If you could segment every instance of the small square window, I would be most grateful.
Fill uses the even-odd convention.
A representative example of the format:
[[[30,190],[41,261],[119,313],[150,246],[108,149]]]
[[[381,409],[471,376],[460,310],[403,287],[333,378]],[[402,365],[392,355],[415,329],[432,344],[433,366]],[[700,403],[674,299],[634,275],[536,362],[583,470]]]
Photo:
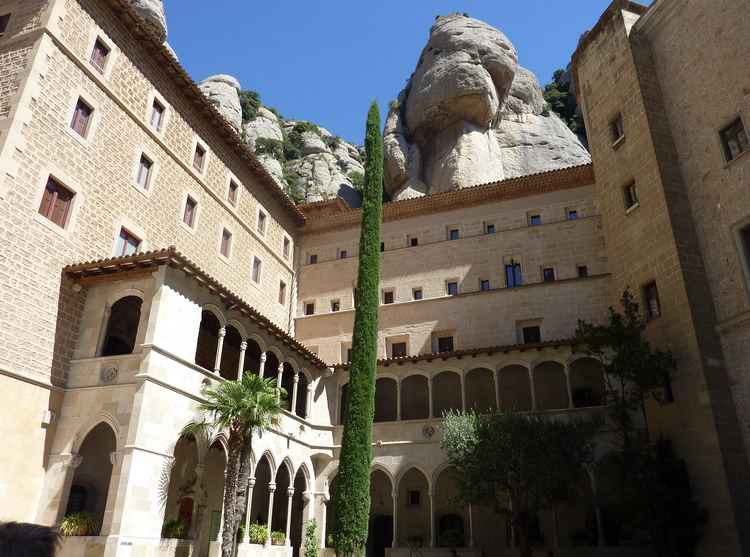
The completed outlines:
[[[194,226],[197,206],[197,202],[188,196],[186,200],[185,206],[184,210],[183,221],[188,227],[193,228]]]
[[[623,187],[623,197],[626,209],[629,209],[634,206],[638,203],[638,199],[636,191],[636,186],[634,181]]]
[[[347,257],[347,251],[345,250],[340,250],[340,259],[346,259]]]
[[[572,210],[568,211],[568,219],[571,220],[576,220],[578,219],[578,215],[577,210]]]
[[[141,155],[136,175],[136,181],[142,188],[147,189],[149,182],[152,168],[153,164],[145,155]]]
[[[90,60],[90,64],[101,74],[105,73],[104,72],[107,57],[109,53],[109,49],[98,39],[97,39],[94,45],[91,55]]]
[[[495,233],[495,225],[493,224],[487,224],[486,227],[485,231],[487,234],[491,234]]]
[[[285,304],[286,296],[286,284],[282,281],[280,281],[279,290],[279,294],[278,299],[279,303],[283,305]]]
[[[71,128],[82,137],[86,138],[86,133],[88,128],[93,110],[83,101],[79,98],[76,104],[71,124]]]
[[[533,326],[529,327],[523,327],[522,329],[524,344],[537,343],[541,343],[541,335],[539,326]]]
[[[306,315],[314,315],[315,311],[315,304],[314,302],[310,302],[305,304],[305,308],[304,313]]]
[[[454,240],[459,239],[459,230],[457,229],[453,229],[449,230],[449,238],[450,240]]]
[[[551,282],[555,281],[555,277],[554,268],[543,268],[542,271],[543,282]]]
[[[141,240],[122,227],[118,239],[116,250],[115,257],[121,257],[135,254],[140,246]]]
[[[454,347],[453,336],[447,337],[438,337],[438,352],[454,352]]]
[[[400,342],[396,343],[391,343],[391,358],[403,357],[407,357],[406,342]]]
[[[447,295],[454,295],[458,294],[458,287],[457,282],[447,282],[446,285],[446,291]]]
[[[62,228],[66,226],[72,203],[75,194],[50,177],[48,180],[43,194],[38,213],[58,226]]]
[[[225,257],[229,257],[231,245],[232,234],[227,230],[223,229],[220,248],[220,253]]]
[[[480,287],[482,291],[486,291],[490,290],[490,281],[488,280],[483,279],[481,280],[480,281]]]
[[[586,266],[578,266],[577,269],[578,277],[580,278],[584,278],[588,277],[588,273],[587,268]]]
[[[541,219],[540,215],[534,215],[530,216],[530,222],[531,226],[537,226],[541,225]]]
[[[237,199],[239,188],[238,184],[232,180],[230,180],[227,196],[227,200],[232,206],[236,206]]]
[[[382,242],[380,244],[380,252],[384,252],[385,250],[385,244],[386,243]]]
[[[196,145],[195,154],[194,152],[193,168],[199,172],[202,172],[205,160],[206,150],[199,145]]]
[[[285,259],[288,259],[290,252],[290,239],[286,237],[284,237],[283,242],[282,254]]]
[[[621,114],[618,114],[616,118],[610,122],[610,128],[613,142],[617,142],[621,138],[624,136],[624,132],[622,118]]]
[[[0,17],[0,37],[4,36],[4,35],[6,31],[9,20],[11,16],[11,13],[8,13],[1,16]]]
[[[643,286],[644,308],[647,319],[650,319],[660,315],[660,305],[656,283],[654,281]]]
[[[156,100],[154,100],[151,109],[149,116],[149,123],[156,131],[160,131],[162,125],[165,108]]]
[[[423,299],[423,293],[421,288],[417,288],[413,289],[413,299],[415,300],[419,300]]]
[[[262,235],[264,235],[266,230],[266,215],[263,211],[259,211],[257,225],[257,231]]]
[[[331,310],[332,312],[336,312],[340,311],[340,302],[337,300],[331,302]]]
[[[739,117],[719,132],[726,162],[731,161],[750,147],[745,129],[741,117]]]
[[[256,283],[260,283],[261,277],[261,271],[262,263],[256,256],[253,261],[252,274],[252,280]]]
[[[415,247],[419,245],[419,242],[417,237],[414,237],[410,238],[410,243],[411,247]]]
[[[394,292],[392,291],[383,291],[383,304],[390,304],[394,303]]]
[[[409,507],[417,507],[421,506],[421,494],[420,490],[412,490],[408,490],[408,499],[407,499]]]
[[[309,257],[309,264],[317,264],[318,258],[317,259],[317,254],[310,254]]]

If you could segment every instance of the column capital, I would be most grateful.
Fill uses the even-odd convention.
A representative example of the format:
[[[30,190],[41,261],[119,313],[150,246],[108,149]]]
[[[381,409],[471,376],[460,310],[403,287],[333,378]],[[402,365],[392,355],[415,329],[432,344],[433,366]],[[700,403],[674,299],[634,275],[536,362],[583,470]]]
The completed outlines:
[[[308,502],[311,500],[312,496],[312,492],[308,491],[304,491],[302,495],[303,501]]]
[[[293,377],[293,383],[295,384],[299,383],[299,372],[296,372]]]
[[[245,351],[247,348],[247,342],[244,341],[240,343],[240,349],[241,351]]]
[[[428,490],[428,494],[430,498],[434,498],[436,494],[436,489],[433,488]]]
[[[280,363],[277,369],[278,373],[283,373],[284,367],[284,362]]]
[[[261,363],[265,363],[267,359],[267,355],[264,351],[260,356],[260,361]]]
[[[287,498],[288,497],[293,497],[295,492],[295,488],[293,487],[288,487],[286,491]]]
[[[276,490],[277,485],[273,482],[269,482],[268,487],[269,492],[274,493]]]
[[[564,371],[565,375],[569,375],[570,373],[570,367],[567,363],[564,367]]]
[[[528,370],[528,374],[530,378],[533,378],[534,374],[534,372],[533,368],[531,368]]]
[[[251,488],[253,488],[256,482],[256,478],[252,477],[251,476],[248,480],[248,486]]]
[[[113,466],[116,465],[121,465],[123,461],[124,453],[123,451],[114,451],[109,454],[110,461]]]
[[[398,499],[399,495],[399,491],[397,490],[392,490],[391,495],[393,499]]]
[[[63,467],[66,468],[77,468],[82,462],[83,456],[79,454],[71,453],[65,461],[64,460]]]
[[[226,335],[226,329],[225,327],[221,327],[218,332],[218,336],[221,337],[225,337]]]
[[[195,467],[195,471],[196,475],[202,475],[205,471],[205,467],[206,467],[205,463],[197,463]]]

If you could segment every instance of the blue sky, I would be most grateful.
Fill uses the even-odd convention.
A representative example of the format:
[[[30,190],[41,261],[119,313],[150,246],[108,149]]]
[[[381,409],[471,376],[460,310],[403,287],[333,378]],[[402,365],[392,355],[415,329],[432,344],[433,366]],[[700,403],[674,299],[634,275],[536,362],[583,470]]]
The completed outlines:
[[[277,109],[284,117],[311,121],[355,144],[363,143],[366,113],[372,98],[377,99],[385,116],[389,100],[396,98],[414,69],[436,15],[464,12],[501,30],[517,48],[520,65],[534,72],[542,85],[550,81],[554,69],[566,67],[581,34],[595,24],[612,0],[575,0],[568,2],[548,0],[469,0],[461,2],[446,0],[382,0],[375,2],[274,0],[164,0],[168,26],[168,40],[185,68],[196,82],[214,74],[225,73],[236,77],[244,89],[252,89],[261,94],[263,104]]]

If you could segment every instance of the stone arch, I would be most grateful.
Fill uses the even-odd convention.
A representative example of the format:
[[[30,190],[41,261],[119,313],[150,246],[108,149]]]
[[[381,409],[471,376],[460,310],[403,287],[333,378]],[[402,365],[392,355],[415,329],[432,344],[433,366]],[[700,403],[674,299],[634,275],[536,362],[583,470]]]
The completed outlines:
[[[589,357],[585,355],[582,355],[569,363],[569,374],[572,397],[572,401],[575,407],[589,407],[602,405],[606,399],[606,383],[601,363],[598,359]]]
[[[305,367],[301,367],[300,369],[299,367],[299,373],[304,376],[307,380],[308,384],[311,384],[313,381],[312,373]]]
[[[509,363],[502,366],[498,371],[498,388],[500,396],[500,410],[506,410],[514,408],[521,411],[527,411],[532,409],[532,402],[531,383],[529,375],[530,366],[519,363]]]
[[[116,450],[121,450],[121,428],[115,416],[107,411],[100,410],[85,420],[76,431],[73,437],[70,450],[71,454],[77,454],[88,433],[101,423],[106,423],[112,430],[114,434],[116,442]]]
[[[398,380],[390,374],[379,376],[376,380],[374,422],[379,422],[396,421],[398,413],[397,400]]]
[[[223,342],[219,372],[221,377],[227,380],[235,380],[239,379],[238,375],[241,347],[243,340],[243,336],[242,331],[236,328],[234,322],[228,323],[224,326],[225,334]]]
[[[278,476],[279,472],[284,465],[288,473],[288,479],[290,483],[292,482],[295,474],[296,469],[289,455],[285,455],[282,459],[274,475],[278,484]]]
[[[310,490],[312,485],[313,479],[312,475],[310,471],[310,465],[306,462],[302,462],[294,473],[295,477],[301,472],[305,480],[305,484],[306,490]]]
[[[278,366],[284,362],[284,357],[280,350],[274,346],[269,346],[266,351],[266,361],[264,371],[264,378],[270,378],[277,379],[278,373]]]
[[[493,368],[489,366],[479,364],[473,366],[465,371],[465,380],[466,404],[467,410],[476,408],[479,413],[486,414],[494,412],[497,406],[495,394],[495,372]]]
[[[569,402],[566,377],[565,372],[565,363],[561,363],[560,359],[557,358],[553,359],[546,359],[536,362],[533,367],[534,388],[537,406],[541,409],[545,410],[566,409],[569,407]]]
[[[392,472],[388,467],[383,464],[379,462],[373,462],[371,466],[371,474],[377,470],[384,472],[389,479],[391,483],[391,490],[395,489],[395,478]]]
[[[226,319],[221,309],[216,305],[211,303],[207,303],[202,306],[202,311],[209,311],[214,314],[214,315],[218,320],[221,327],[226,326]]]
[[[531,366],[529,362],[522,359],[515,358],[513,359],[504,360],[496,366],[496,372],[500,372],[504,368],[512,366],[517,366],[524,367],[527,371],[531,371]]]
[[[428,379],[431,377],[430,373],[425,370],[417,369],[415,370],[411,370],[407,372],[400,376],[401,380],[417,375],[422,376]]]
[[[105,303],[105,308],[111,308],[116,302],[125,297],[134,296],[139,298],[145,301],[145,290],[134,286],[126,286],[117,290],[108,296]]]
[[[249,336],[244,326],[238,319],[234,318],[229,318],[224,325],[225,328],[230,326],[236,329],[240,335],[241,339],[245,339]]]
[[[567,359],[553,354],[546,354],[534,360],[530,363],[530,369],[534,370],[537,366],[546,362],[555,362],[565,367],[568,363]]]
[[[270,449],[265,449],[258,461],[259,463],[264,457],[268,462],[269,466],[271,470],[271,482],[275,481],[275,479],[278,468],[274,458],[273,453]]]
[[[424,476],[429,488],[433,487],[431,479],[432,475],[424,465],[417,461],[410,461],[401,466],[394,479],[395,485],[395,489],[398,490],[400,485],[401,480],[406,473],[410,470],[415,469],[419,470]]]
[[[228,454],[228,439],[225,431],[221,430],[216,432],[213,436],[207,439],[208,443],[207,445],[208,449],[216,443],[220,444],[225,454]]]
[[[276,467],[271,450],[266,450],[258,459],[253,471],[253,476],[255,482],[249,508],[250,515],[249,520],[249,524],[259,523],[268,525],[268,511],[270,498],[269,485],[275,482]]]
[[[243,373],[247,371],[253,374],[258,375],[260,369],[261,357],[265,352],[265,345],[257,334],[253,334],[247,337],[246,343],[247,347],[246,349]]]
[[[255,333],[251,333],[245,337],[247,341],[252,341],[256,343],[259,347],[262,353],[265,353],[268,349],[265,341],[259,334]]]
[[[141,327],[143,298],[136,295],[122,296],[108,308],[105,319],[98,353],[105,357],[130,354],[134,352],[137,342],[138,334]]]
[[[441,417],[444,411],[452,409],[459,411],[463,410],[463,403],[461,382],[463,381],[463,375],[461,371],[456,368],[443,368],[432,376],[433,412],[435,417]]]
[[[287,364],[289,364],[292,370],[296,373],[299,371],[299,366],[297,362],[293,357],[290,356],[285,358],[284,359],[282,363]]]
[[[402,420],[408,420],[425,419],[429,418],[429,400],[430,378],[428,373],[417,371],[401,378],[400,384],[401,396],[401,416]]]
[[[449,365],[444,365],[436,371],[432,373],[432,378],[444,372],[453,372],[457,374],[462,377],[464,374],[462,369],[455,366]]]
[[[216,362],[216,356],[218,348],[219,332],[222,327],[223,317],[220,312],[217,313],[215,306],[211,306],[207,305],[202,309],[195,355],[195,364],[209,371],[213,372]]]

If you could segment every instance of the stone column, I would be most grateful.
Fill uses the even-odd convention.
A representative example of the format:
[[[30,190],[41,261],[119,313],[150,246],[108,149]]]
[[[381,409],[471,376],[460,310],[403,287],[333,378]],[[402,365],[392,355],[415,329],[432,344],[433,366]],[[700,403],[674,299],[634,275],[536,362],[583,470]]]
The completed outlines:
[[[397,490],[393,490],[391,494],[393,499],[393,534],[392,547],[394,548],[398,547],[398,532],[397,528],[398,522],[398,496],[399,494]]]
[[[302,495],[303,500],[307,511],[307,517],[303,520],[305,521],[309,520],[314,517],[314,496],[313,492],[309,491],[305,491]]]
[[[566,379],[566,383],[568,396],[568,408],[575,408],[573,400],[571,384],[570,375],[570,369],[569,365],[565,365],[564,371]]]
[[[466,410],[466,397],[465,380],[465,376],[461,375],[460,379],[461,385],[461,393],[462,411],[465,412]]]
[[[338,390],[338,394],[337,399],[338,403],[337,414],[334,421],[339,424],[343,424],[344,413],[343,402],[343,385],[339,385]]]
[[[258,373],[260,377],[264,377],[264,370],[266,359],[267,361],[267,356],[265,352],[260,355],[260,360],[259,369]]]
[[[63,494],[59,502],[60,503],[56,515],[55,524],[59,524],[62,522],[66,510],[75,470],[81,464],[83,459],[82,455],[71,453],[62,463],[61,467],[64,477],[61,493]]]
[[[500,398],[500,373],[501,372],[497,371],[493,374],[494,376],[495,397],[496,399],[496,412],[502,412]]]
[[[95,356],[100,357],[104,350],[104,345],[108,328],[108,325],[111,314],[111,307],[105,307],[103,314],[102,323],[99,333],[96,349]]]
[[[226,335],[226,329],[223,327],[221,327],[218,332],[218,340],[216,352],[216,356],[214,368],[214,374],[220,374],[220,367],[223,349],[223,345],[224,339]]]
[[[328,507],[327,505],[330,501],[330,494],[328,491],[327,481],[325,485],[325,490],[322,496],[323,508],[321,524],[320,549],[325,549],[326,545],[326,533],[327,523]]]
[[[282,383],[282,379],[284,368],[284,364],[282,363],[284,362],[280,363],[277,369],[277,387],[281,387]]]
[[[246,352],[247,346],[247,342],[243,341],[240,345],[240,349],[238,369],[237,380],[240,381],[242,380]]]
[[[295,491],[294,487],[290,487],[286,489],[286,494],[288,498],[287,505],[287,514],[285,535],[286,537],[285,546],[291,546],[290,535],[291,522],[292,510],[292,502]]]
[[[436,489],[429,489],[430,505],[431,529],[429,547],[434,548],[436,545],[435,515],[435,501]]]
[[[552,517],[553,539],[553,547],[559,547],[559,537],[557,519],[556,507],[556,503],[553,503],[552,510]]]
[[[598,503],[595,506],[595,510],[598,533],[598,547],[605,547],[605,541],[603,531],[602,519],[600,509]],[[589,472],[591,479],[592,491],[598,500],[598,479],[596,476],[596,471],[592,468]]]
[[[313,388],[312,383],[307,384],[307,389],[306,396],[307,394],[306,403],[304,417],[305,419],[309,419],[311,410],[312,400]]]
[[[397,415],[396,419],[397,421],[401,421],[402,420],[401,413],[401,384],[400,380],[398,381],[397,382]]]
[[[298,391],[299,376],[299,372],[295,372],[293,379],[293,387],[291,401],[291,405],[289,411],[296,415],[296,411]]]
[[[191,526],[187,538],[192,540],[196,539],[197,533],[196,531],[197,523],[198,500],[200,496],[200,491],[202,483],[202,478],[205,471],[205,463],[197,463],[195,468],[196,480],[194,490],[194,498],[191,522]]]
[[[515,528],[511,522],[510,533],[510,537],[511,537],[509,545],[512,548],[516,547],[516,535]],[[509,508],[512,513],[513,507],[512,501],[509,501]]]
[[[531,368],[528,373],[529,373],[530,386],[531,390],[532,404],[532,410],[538,410],[538,406],[536,398],[534,379],[534,372]]]
[[[473,528],[473,508],[470,504],[468,513],[469,515],[469,547],[472,548],[474,547]]]
[[[428,399],[429,411],[428,418],[434,418],[433,405],[433,381],[430,377],[428,380]]]
[[[252,518],[251,512],[252,506],[252,499],[254,487],[256,480],[253,476],[248,479],[248,489],[246,509],[245,534],[245,543],[249,543],[249,529],[251,524]]]
[[[277,487],[275,482],[269,482],[268,489],[270,494],[269,498],[268,521],[268,537],[266,541],[267,545],[271,543],[272,521],[273,515],[274,495]]]

